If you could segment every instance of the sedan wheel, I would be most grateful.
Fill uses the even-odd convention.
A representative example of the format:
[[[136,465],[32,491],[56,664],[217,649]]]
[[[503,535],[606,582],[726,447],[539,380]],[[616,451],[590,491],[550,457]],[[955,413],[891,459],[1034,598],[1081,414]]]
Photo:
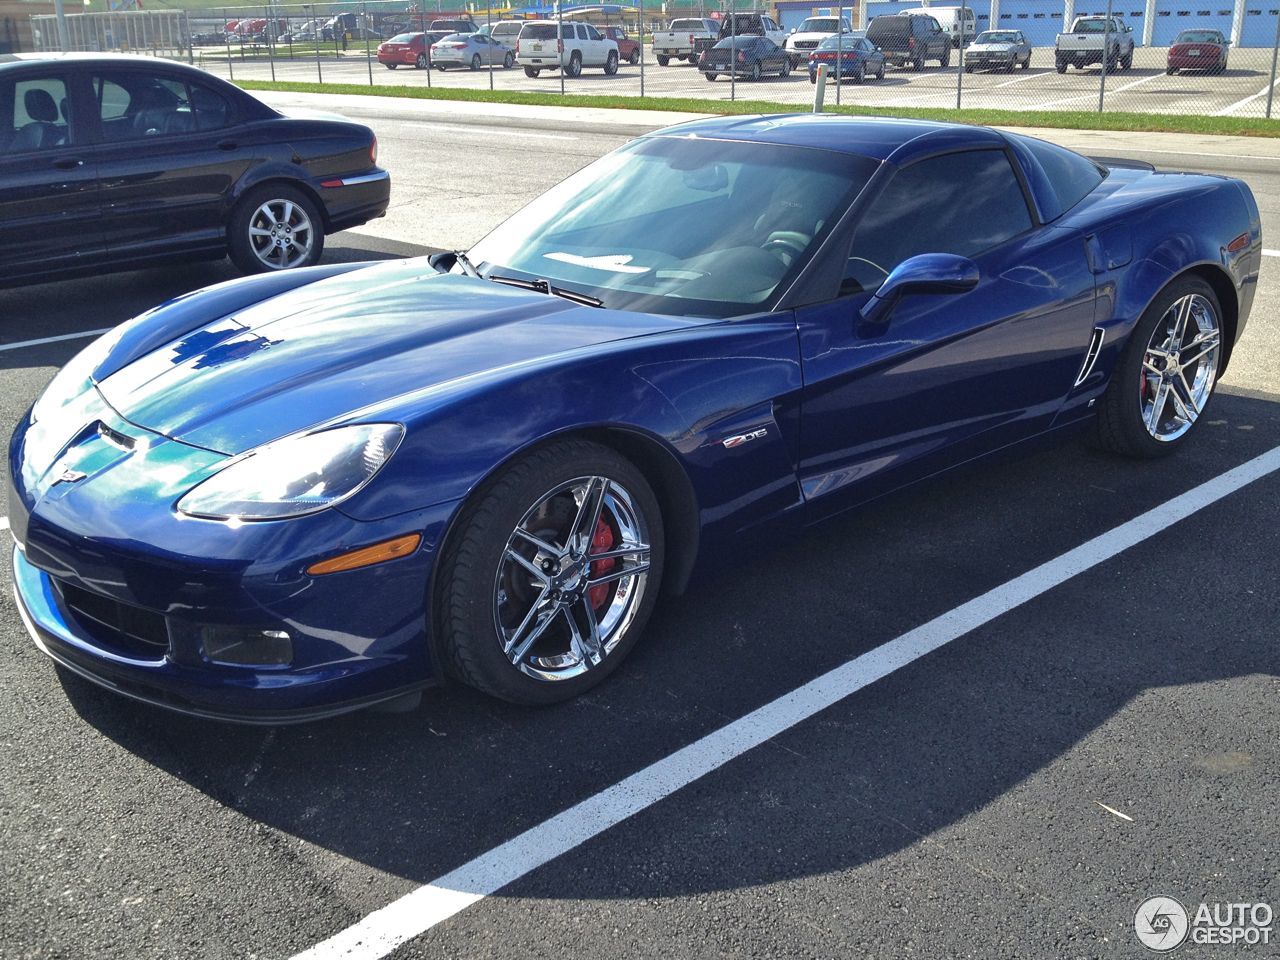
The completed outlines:
[[[1221,310],[1216,294],[1203,280],[1188,278],[1174,282],[1152,303],[1135,328],[1121,364],[1114,373],[1099,414],[1097,437],[1103,446],[1121,453],[1150,457],[1168,453],[1190,432],[1210,401],[1220,367],[1222,334]]]
[[[242,272],[251,273],[281,270],[313,265],[319,260],[323,250],[324,238],[322,221],[312,201],[298,190],[284,185],[269,186],[246,195],[233,213],[229,229],[229,245],[232,259]]]
[[[572,440],[544,448],[513,464],[485,489],[459,520],[458,533],[444,555],[439,594],[442,635],[453,671],[467,683],[496,696],[519,703],[550,703],[576,695],[602,680],[631,649],[652,609],[661,577],[663,534],[659,506],[646,480],[634,465],[607,447]]]
[[[639,64],[640,60],[640,52],[638,48],[633,49],[628,59],[629,64],[634,66]]]
[[[418,54],[418,59],[413,62],[414,69],[423,70],[427,69],[427,55],[423,53]]]
[[[482,57],[478,54],[474,54],[470,62],[470,69],[473,71],[478,71],[482,66]]]
[[[514,65],[515,61],[514,54],[508,51],[504,57],[503,66],[504,69],[509,69]]]
[[[752,65],[750,73],[750,79],[753,81],[759,81],[762,76],[762,72],[760,64],[757,62]]]

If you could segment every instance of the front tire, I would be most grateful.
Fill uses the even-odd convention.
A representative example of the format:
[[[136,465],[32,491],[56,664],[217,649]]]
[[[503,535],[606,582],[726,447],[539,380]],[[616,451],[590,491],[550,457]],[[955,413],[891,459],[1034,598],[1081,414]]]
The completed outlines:
[[[450,672],[469,685],[501,699],[532,706],[569,699],[593,687],[611,673],[636,643],[653,609],[661,582],[664,544],[660,506],[642,472],[611,448],[573,439],[541,448],[512,463],[482,488],[464,510],[442,556],[437,598],[443,653]]]
[[[515,58],[513,53],[509,52],[504,56],[503,67],[505,69],[509,69],[515,64]]]
[[[1103,448],[1132,457],[1150,458],[1167,455],[1184,442],[1211,399],[1221,369],[1223,328],[1221,307],[1214,289],[1198,277],[1182,277],[1169,284],[1152,302],[1135,327],[1100,405],[1096,421],[1095,440]]]
[[[395,70],[399,64],[390,63],[384,64],[388,70]]]
[[[231,259],[238,269],[247,274],[289,269],[314,265],[321,259],[324,246],[324,230],[323,221],[315,202],[298,188],[283,183],[265,185],[248,192],[234,208],[228,224],[228,246]]]
[[[474,54],[469,65],[471,71],[477,71],[481,69],[482,65],[482,57],[478,54]]]

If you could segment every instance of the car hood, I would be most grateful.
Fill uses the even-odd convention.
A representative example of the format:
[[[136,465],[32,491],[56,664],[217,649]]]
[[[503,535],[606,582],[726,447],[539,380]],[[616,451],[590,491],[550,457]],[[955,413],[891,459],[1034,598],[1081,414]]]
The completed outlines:
[[[370,267],[310,284],[206,324],[121,368],[97,383],[103,398],[127,421],[165,436],[220,453],[236,454],[280,437],[413,392],[504,368],[518,368],[599,344],[696,325],[704,321],[585,307],[560,298],[479,279],[438,274],[423,259]]]

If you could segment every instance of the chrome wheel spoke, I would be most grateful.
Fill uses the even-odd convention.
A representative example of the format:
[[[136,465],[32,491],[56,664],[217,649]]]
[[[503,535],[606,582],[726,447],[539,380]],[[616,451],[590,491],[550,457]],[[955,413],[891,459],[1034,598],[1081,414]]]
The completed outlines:
[[[570,555],[581,556],[588,552],[600,517],[609,483],[605,477],[591,477],[580,503],[578,511],[566,541],[566,547]]]
[[[1161,381],[1156,388],[1152,403],[1146,415],[1146,427],[1154,434],[1158,432],[1160,421],[1160,415],[1166,402],[1169,388],[1167,382]]]
[[[604,653],[597,620],[588,600],[584,600],[578,605],[583,609],[587,623],[587,630],[583,631],[578,624],[570,608],[566,607],[564,613],[569,626],[573,646],[583,662],[592,667],[597,666],[603,659]]]
[[[507,558],[513,561],[523,568],[534,577],[536,582],[545,585],[549,584],[549,579],[546,573],[530,560],[526,558],[513,548],[508,547],[506,554]]]
[[[649,560],[650,547],[646,544],[635,543],[633,544],[625,544],[621,547],[598,553],[592,553],[588,555],[588,559],[593,562],[614,559],[634,557],[638,560]]]
[[[1171,394],[1176,404],[1184,408],[1183,417],[1192,422],[1200,413],[1200,404],[1196,398],[1195,392],[1187,382],[1184,371],[1180,369],[1175,379],[1171,384]]]
[[[268,237],[272,235],[269,230],[258,227],[250,226],[249,231],[252,236]]]
[[[1169,342],[1172,350],[1177,351],[1185,335],[1188,318],[1191,316],[1194,298],[1189,296],[1179,301],[1175,306],[1176,311],[1174,329]]]
[[[586,582],[589,588],[605,585],[627,577],[646,572],[651,565],[647,562],[638,562],[630,565],[625,564],[598,577],[591,578]]]
[[[514,531],[514,535],[523,539],[532,545],[541,552],[545,554],[558,557],[562,557],[566,551],[563,548],[555,546],[521,527],[517,527]]]
[[[533,605],[521,625],[522,629],[510,638],[504,645],[504,650],[513,664],[518,665],[524,660],[533,646],[541,637],[552,623],[561,609],[558,604],[545,605],[541,600]]]
[[[1211,333],[1203,335],[1184,348],[1184,354],[1188,351],[1193,351],[1189,357],[1180,357],[1180,366],[1185,367],[1191,365],[1219,347],[1220,339],[1216,330]]]

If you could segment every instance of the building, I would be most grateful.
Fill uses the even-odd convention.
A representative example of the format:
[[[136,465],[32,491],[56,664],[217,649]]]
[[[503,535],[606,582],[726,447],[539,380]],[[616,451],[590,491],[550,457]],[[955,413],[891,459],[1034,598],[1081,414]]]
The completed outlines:
[[[32,51],[34,47],[30,17],[37,14],[52,14],[55,10],[53,4],[44,0],[0,0],[0,54]]]

